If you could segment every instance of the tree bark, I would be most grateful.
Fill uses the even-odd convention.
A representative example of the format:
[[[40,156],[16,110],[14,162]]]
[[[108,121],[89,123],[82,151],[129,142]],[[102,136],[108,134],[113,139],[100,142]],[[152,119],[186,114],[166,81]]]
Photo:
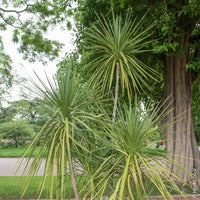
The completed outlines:
[[[69,172],[72,185],[75,197],[75,200],[80,200],[80,199],[77,186],[75,175],[74,173],[72,160],[70,148],[69,143],[68,141],[67,148],[67,152],[69,164]]]
[[[114,105],[113,110],[113,117],[112,121],[114,122],[115,121],[116,113],[118,99],[118,95],[119,85],[119,78],[120,64],[118,63],[116,63],[116,78],[115,93]]]
[[[75,197],[75,200],[80,200],[77,187],[76,180],[74,174],[74,173],[71,167],[69,167],[69,171],[71,182],[72,184]],[[71,162],[70,160],[69,162]]]
[[[199,153],[196,139],[195,135],[191,108],[192,106],[192,86],[193,80],[192,71],[186,69],[187,60],[188,56],[188,49],[186,45],[187,44],[186,37],[182,39],[182,46],[184,55],[175,55],[172,53],[165,57],[164,66],[164,89],[162,99],[163,103],[167,98],[169,98],[167,102],[171,102],[169,109],[173,109],[166,117],[164,121],[168,121],[174,119],[174,122],[169,125],[163,133],[165,140],[166,151],[172,156],[174,162],[179,163],[183,168],[188,170],[191,174],[195,168],[199,173]],[[187,181],[191,181],[191,176],[190,176],[182,170],[178,168],[173,164],[171,169],[178,174],[183,180]]]

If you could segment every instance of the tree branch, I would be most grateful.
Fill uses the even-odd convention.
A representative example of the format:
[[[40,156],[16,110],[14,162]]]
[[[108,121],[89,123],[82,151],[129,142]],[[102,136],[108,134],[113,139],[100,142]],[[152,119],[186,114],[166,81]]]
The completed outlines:
[[[8,12],[15,13],[19,15],[19,14],[24,12],[27,11],[28,8],[34,5],[30,4],[27,4],[26,8],[22,10],[19,11],[15,10],[10,9],[12,10],[7,10],[0,7],[0,10],[4,12]]]
[[[2,18],[5,23],[15,28],[21,28],[10,23],[6,20],[2,14],[1,12],[0,14],[1,19]],[[21,22],[20,19],[19,21]]]
[[[16,11],[18,10],[9,9],[7,10],[1,7],[0,6],[0,11],[2,11],[4,13],[14,13],[18,15],[18,17],[17,17],[19,22],[22,24],[23,24],[20,18],[22,16],[20,14],[27,11],[29,7],[34,6],[32,4],[28,4],[25,6],[27,7],[22,10]],[[0,13],[0,17],[2,18],[5,23],[15,28],[21,28],[19,27],[14,25],[8,22],[4,17],[2,13]]]

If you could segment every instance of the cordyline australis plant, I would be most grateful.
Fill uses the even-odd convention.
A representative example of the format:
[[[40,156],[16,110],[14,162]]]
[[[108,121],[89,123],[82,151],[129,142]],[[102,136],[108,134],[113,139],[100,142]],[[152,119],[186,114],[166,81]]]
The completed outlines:
[[[94,198],[100,199],[107,194],[106,188],[109,186],[110,179],[114,179],[114,186],[113,191],[109,198],[111,200],[126,200],[124,199],[138,200],[149,199],[150,193],[153,191],[161,195],[165,200],[174,199],[171,193],[172,191],[180,194],[185,197],[184,193],[178,188],[177,183],[187,184],[183,180],[176,175],[170,168],[172,162],[173,162],[170,156],[163,152],[155,150],[155,143],[160,141],[160,132],[170,124],[165,124],[158,126],[163,118],[167,115],[166,110],[160,111],[158,107],[155,108],[153,112],[149,112],[152,103],[148,104],[146,109],[142,108],[140,104],[136,101],[133,107],[122,106],[119,110],[119,117],[114,124],[110,119],[110,124],[105,129],[105,133],[98,138],[103,143],[105,148],[111,150],[111,155],[104,158],[104,161],[99,168],[94,174],[91,180],[93,182],[101,177],[95,187],[96,193],[93,197]],[[189,173],[186,170],[182,169],[185,173]],[[180,167],[177,163],[175,167]],[[86,194],[89,195],[90,191]]]
[[[21,164],[26,155],[28,157],[26,160],[26,166],[23,173],[28,173],[23,195],[25,192],[32,178],[35,174],[40,166],[43,159],[45,159],[45,164],[44,173],[38,191],[39,191],[38,198],[40,198],[46,182],[49,184],[49,196],[51,200],[53,197],[53,182],[55,178],[54,174],[55,164],[57,168],[56,189],[56,199],[65,199],[65,190],[66,182],[65,177],[68,171],[69,172],[76,200],[80,199],[78,192],[73,163],[72,153],[73,149],[77,146],[87,152],[88,150],[80,143],[86,138],[84,134],[85,130],[90,131],[88,120],[91,124],[99,117],[88,111],[93,103],[98,100],[92,90],[88,91],[86,87],[81,87],[78,82],[72,74],[70,70],[67,70],[65,74],[58,75],[58,77],[51,80],[46,76],[47,84],[36,75],[40,84],[34,81],[33,80],[34,87],[33,91],[43,103],[50,114],[49,120],[45,124],[40,131],[35,137],[22,158]],[[32,161],[30,160],[39,141],[41,144],[41,148],[37,155],[33,159]],[[68,162],[69,167],[66,166]],[[30,167],[27,165],[30,164]]]
[[[85,33],[87,37],[86,39],[88,46],[87,52],[88,56],[88,62],[85,69],[91,71],[91,77],[89,81],[91,85],[95,85],[100,82],[102,83],[101,92],[104,93],[109,91],[110,92],[113,86],[113,82],[115,81],[114,89],[115,91],[115,95],[113,111],[113,121],[115,121],[116,112],[118,99],[118,92],[120,86],[123,93],[126,90],[130,101],[131,97],[131,93],[133,90],[137,92],[144,86],[150,89],[147,80],[151,78],[155,79],[157,73],[137,58],[137,56],[149,50],[145,49],[149,44],[150,42],[149,38],[152,34],[151,30],[154,25],[154,23],[146,29],[142,31],[143,20],[144,22],[144,17],[138,22],[131,18],[130,12],[126,17],[124,21],[121,16],[114,16],[114,12],[113,14],[112,20],[103,16],[97,16],[97,22],[92,24],[91,26]]]

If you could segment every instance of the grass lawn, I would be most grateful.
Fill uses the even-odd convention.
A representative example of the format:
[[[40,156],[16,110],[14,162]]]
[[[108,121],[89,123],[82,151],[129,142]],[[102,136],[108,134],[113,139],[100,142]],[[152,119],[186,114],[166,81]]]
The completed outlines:
[[[17,148],[1,148],[0,146],[0,157],[22,157],[24,153],[27,148],[27,146],[20,146]],[[36,149],[34,153],[35,156],[37,153],[40,149],[39,145],[37,148],[36,146]]]
[[[20,199],[21,193],[22,195],[23,185],[26,179],[26,177],[10,177],[2,176],[4,177],[0,177],[0,200],[16,199]],[[37,192],[39,184],[41,180],[41,177],[39,176],[35,176],[37,177],[33,177],[32,181],[28,189],[23,198],[24,199],[37,199]],[[67,187],[67,191],[66,191],[68,198],[71,198],[73,194],[73,190],[68,176],[67,179],[67,183],[69,183],[69,185]],[[46,186],[42,195],[42,198],[46,198],[48,190]],[[54,197],[55,195],[55,190],[54,192]]]
[[[3,176],[1,177],[0,178],[0,200],[20,199],[23,189],[23,184],[25,183],[26,177],[9,177]],[[38,189],[38,187],[42,177],[38,176],[35,177],[34,176],[27,191],[23,197],[23,199],[37,199]],[[66,197],[69,198],[73,198],[73,191],[69,176],[67,176],[66,179]],[[42,198],[46,199],[48,196],[47,197],[48,192],[48,188],[46,186],[41,197]],[[155,189],[151,192],[154,192],[150,195],[157,195],[159,194]],[[189,190],[185,193],[192,194],[192,190],[191,189],[187,189]],[[55,197],[55,185],[57,184],[54,184],[54,199]],[[176,194],[172,189],[171,192],[172,194]],[[80,180],[81,176],[79,176],[77,180],[79,182],[78,180]],[[82,188],[80,184],[79,186],[79,192],[81,187]],[[109,192],[109,190],[106,191]]]
[[[12,158],[17,157],[22,157],[27,148],[27,146],[20,146],[17,148],[4,148],[0,147],[0,157],[12,157],[10,158],[14,157]],[[154,147],[151,148],[156,151],[164,152],[164,148],[163,147],[159,147],[159,149],[157,149]],[[40,149],[40,146],[36,147],[36,149],[33,155],[34,157],[37,154]]]

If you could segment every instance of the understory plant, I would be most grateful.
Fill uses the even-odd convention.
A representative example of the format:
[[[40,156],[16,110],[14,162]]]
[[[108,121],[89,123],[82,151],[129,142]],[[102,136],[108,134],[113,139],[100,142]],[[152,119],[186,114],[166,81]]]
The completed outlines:
[[[39,191],[38,198],[40,198],[46,182],[49,184],[49,198],[53,200],[53,183],[56,178],[56,199],[65,199],[65,190],[66,182],[65,178],[68,172],[70,176],[75,198],[76,200],[80,199],[74,170],[74,164],[76,160],[72,156],[72,150],[79,148],[87,152],[87,148],[83,145],[85,140],[89,139],[87,134],[92,131],[89,124],[98,120],[98,116],[90,112],[93,103],[98,100],[95,95],[93,90],[87,90],[86,86],[81,86],[77,80],[72,74],[69,68],[65,73],[61,73],[55,78],[51,79],[46,76],[46,83],[36,75],[38,80],[33,82],[34,85],[33,92],[43,104],[49,114],[49,120],[45,123],[28,148],[21,160],[21,165],[25,157],[29,157],[25,160],[26,164],[23,174],[28,173],[26,184],[24,190],[24,194],[32,178],[36,173],[41,164],[42,160],[45,160],[44,174],[38,190]],[[41,148],[37,155],[31,160],[34,150],[40,141]],[[54,176],[55,164],[57,169],[57,177]]]
[[[163,152],[155,151],[155,144],[160,136],[161,131],[166,128],[169,124],[163,124],[158,126],[166,115],[167,107],[160,111],[158,106],[152,111],[150,102],[145,106],[136,100],[133,106],[119,106],[118,111],[119,115],[115,122],[111,119],[109,114],[105,112],[102,106],[96,104],[99,100],[95,94],[94,90],[86,90],[87,86],[81,86],[69,69],[66,73],[62,73],[52,80],[47,77],[47,84],[38,77],[41,86],[34,82],[35,92],[49,113],[49,120],[45,123],[28,148],[21,160],[21,164],[26,156],[24,174],[28,174],[24,190],[24,194],[33,176],[35,175],[43,160],[45,161],[44,174],[38,190],[39,192],[38,197],[39,199],[47,182],[49,189],[49,198],[53,199],[54,184],[53,183],[56,178],[56,199],[60,200],[66,198],[66,177],[69,173],[73,189],[75,199],[100,199],[104,196],[109,196],[110,200],[122,199],[140,200],[149,199],[150,192],[154,189],[166,200],[173,199],[171,193],[172,189],[184,196],[184,194],[178,187],[176,182],[181,182],[185,184],[170,168],[172,161],[171,157]],[[37,155],[32,159],[34,151],[40,140],[41,148]],[[82,176],[77,185],[77,172]],[[57,175],[54,177],[55,165],[57,169]],[[109,195],[109,187],[113,191]],[[110,186],[110,179],[114,184]],[[78,192],[78,184],[81,188]],[[104,113],[103,115],[98,112]]]
[[[114,200],[118,199],[123,200],[127,199],[138,200],[149,199],[152,192],[159,194],[166,200],[174,199],[171,192],[175,192],[185,197],[184,193],[178,187],[177,183],[187,184],[181,179],[174,172],[170,167],[172,162],[172,158],[164,152],[156,150],[155,146],[156,142],[160,142],[160,134],[162,130],[166,128],[169,124],[165,124],[158,126],[165,115],[166,117],[166,110],[161,111],[157,106],[153,111],[149,112],[150,110],[151,103],[149,102],[146,107],[142,106],[140,102],[135,101],[135,105],[127,107],[126,105],[119,108],[118,112],[120,113],[117,121],[114,123],[110,120],[105,129],[105,133],[98,138],[103,143],[105,148],[110,150],[111,154],[104,157],[104,161],[96,171],[90,181],[94,181],[97,177],[98,183],[96,186],[96,194],[93,198],[100,199],[108,194],[106,189],[109,187],[110,179],[114,179],[114,185],[112,194],[109,197],[110,200]],[[185,173],[189,173],[186,170],[182,169]],[[175,167],[180,167],[177,163]]]

